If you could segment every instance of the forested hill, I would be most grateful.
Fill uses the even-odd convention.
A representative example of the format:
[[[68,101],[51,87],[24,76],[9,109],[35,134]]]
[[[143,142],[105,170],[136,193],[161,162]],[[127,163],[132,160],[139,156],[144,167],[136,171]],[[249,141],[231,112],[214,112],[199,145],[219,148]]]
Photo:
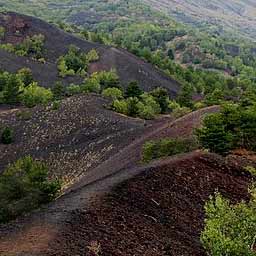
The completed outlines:
[[[216,26],[220,30],[225,29],[223,30],[229,31],[235,33],[237,32],[241,35],[251,38],[255,40],[256,38],[256,19],[255,15],[256,11],[256,2],[251,0],[246,1],[236,0],[215,0],[211,1],[199,0],[181,0],[177,1],[173,0],[144,0],[145,3],[149,4],[155,8],[162,11],[166,11],[176,18],[179,21],[191,24],[198,26],[207,26],[209,29],[209,25],[212,29],[216,29]]]

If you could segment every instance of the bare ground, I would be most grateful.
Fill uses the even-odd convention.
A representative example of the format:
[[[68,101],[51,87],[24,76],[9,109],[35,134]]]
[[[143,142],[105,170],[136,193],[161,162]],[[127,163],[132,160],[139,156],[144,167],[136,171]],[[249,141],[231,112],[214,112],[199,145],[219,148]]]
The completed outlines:
[[[0,251],[4,256],[7,252],[10,255],[91,255],[86,248],[92,241],[87,240],[86,232],[97,232],[101,238],[103,233],[105,234],[104,228],[110,228],[118,236],[123,232],[115,229],[121,226],[115,227],[114,220],[117,213],[113,212],[119,209],[110,205],[116,205],[115,198],[106,209],[105,199],[100,198],[114,187],[113,191],[123,186],[124,182],[139,174],[144,176],[145,170],[151,170],[154,165],[156,169],[167,161],[160,161],[150,167],[136,167],[140,162],[140,155],[141,147],[146,140],[158,137],[167,136],[178,136],[180,131],[181,136],[191,136],[192,127],[184,124],[193,123],[193,127],[200,125],[201,120],[205,113],[217,111],[219,107],[213,107],[192,113],[174,122],[166,120],[156,121],[156,126],[148,127],[148,131],[144,131],[143,135],[118,153],[93,169],[83,174],[83,178],[70,189],[68,193],[57,200],[48,206],[29,215],[25,216],[10,224],[1,226],[0,231]],[[136,237],[142,237],[137,242],[133,239],[133,247],[127,251],[127,246],[130,247],[130,242],[124,237],[120,236],[119,238],[124,240],[123,249],[115,246],[118,240],[117,237],[108,242],[107,238],[102,240],[114,248],[103,250],[103,255],[153,255],[148,253],[148,249],[138,246],[140,241],[149,245],[153,243],[160,243],[159,239],[153,241],[146,236],[141,236],[140,232],[141,228],[137,228],[135,224],[127,224]],[[180,162],[192,161],[197,166],[197,156],[204,155],[200,153],[194,153],[184,156],[179,156],[167,162],[169,167],[175,169],[180,166]],[[75,232],[80,232],[78,228],[73,229],[77,218],[85,219],[79,216],[99,208],[98,217],[92,212],[93,219],[88,219],[92,226],[79,224],[85,233],[78,234]],[[97,226],[94,222],[96,220],[103,220],[107,225],[101,228]],[[124,207],[122,211],[132,214],[133,208],[126,208],[125,201],[121,200]],[[145,183],[145,187],[140,184],[141,192],[145,191],[145,193],[152,188]],[[105,214],[110,218],[114,217],[111,224],[104,221]],[[143,216],[150,221],[155,222],[155,216]],[[149,229],[148,223],[141,222],[140,226],[147,225],[143,228]],[[168,176],[159,174],[163,180],[168,179]],[[188,172],[193,176],[196,169],[193,169]],[[130,195],[131,199],[136,198],[138,194]],[[158,185],[164,189],[164,185],[159,182]],[[137,246],[141,254],[136,254]],[[140,202],[147,204],[142,197]],[[126,222],[122,224],[121,218],[119,225],[124,226]],[[102,246],[105,246],[103,241],[99,239]],[[166,200],[171,200],[167,193]],[[116,193],[120,196],[128,190],[121,193]],[[136,216],[133,221],[139,221]],[[120,182],[121,185],[115,188]],[[99,215],[100,211],[104,216]],[[184,171],[188,171],[184,166]],[[95,200],[100,202],[95,204]],[[134,214],[136,215],[136,207]],[[83,240],[80,235],[85,238]]]

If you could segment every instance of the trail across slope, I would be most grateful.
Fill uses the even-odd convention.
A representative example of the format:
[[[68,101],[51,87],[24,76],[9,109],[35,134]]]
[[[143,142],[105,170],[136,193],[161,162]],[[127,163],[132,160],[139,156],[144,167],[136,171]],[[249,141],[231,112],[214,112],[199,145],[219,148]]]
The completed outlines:
[[[211,112],[217,111],[219,107],[211,107],[206,109],[200,110],[190,114],[173,122],[168,122],[160,123],[158,127],[154,127],[140,138],[124,149],[119,153],[109,159],[90,172],[77,184],[73,187],[71,191],[41,211],[37,211],[30,216],[19,219],[11,225],[2,226],[0,230],[0,252],[4,253],[8,252],[16,254],[23,253],[27,255],[43,255],[51,246],[48,248],[49,242],[54,240],[67,224],[70,223],[70,219],[76,216],[75,212],[85,211],[95,199],[109,191],[112,187],[129,178],[143,171],[143,168],[134,168],[140,160],[140,155],[141,147],[146,140],[163,136],[170,136],[174,137],[179,135],[186,136],[190,136],[194,127],[199,125],[204,114]],[[186,123],[193,123],[193,126],[186,126]]]

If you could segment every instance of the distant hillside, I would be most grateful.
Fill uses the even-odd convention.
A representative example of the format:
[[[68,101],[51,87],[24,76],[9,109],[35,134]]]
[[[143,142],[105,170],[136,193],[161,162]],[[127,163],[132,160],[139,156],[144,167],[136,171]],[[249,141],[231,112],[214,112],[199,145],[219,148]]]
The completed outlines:
[[[132,80],[137,80],[144,90],[150,90],[157,86],[166,87],[172,95],[176,95],[179,90],[179,84],[161,72],[157,70],[151,65],[145,62],[124,50],[106,46],[95,43],[88,42],[61,30],[54,26],[39,19],[10,12],[0,15],[0,26],[5,28],[5,34],[1,41],[3,43],[18,43],[28,36],[40,34],[45,35],[45,42],[44,46],[45,50],[44,57],[47,63],[43,64],[26,57],[20,57],[2,50],[0,52],[0,68],[12,72],[24,67],[29,67],[32,71],[35,79],[45,86],[52,86],[56,80],[62,80],[58,76],[57,65],[57,61],[60,56],[65,54],[71,44],[75,45],[85,52],[95,49],[99,52],[100,58],[98,62],[92,64],[89,68],[90,73],[102,70],[116,69],[122,83],[125,84]],[[77,82],[81,81],[81,78],[73,77],[62,79],[65,83]]]
[[[179,21],[198,26],[207,25],[216,25],[220,29],[229,30],[234,33],[237,32],[241,35],[252,38],[252,39],[256,39],[256,16],[255,18],[256,10],[256,2],[251,0],[225,0],[227,1],[219,0],[208,1],[202,0],[178,0],[180,1],[172,0],[142,0],[148,4],[159,10],[167,12],[174,16]]]

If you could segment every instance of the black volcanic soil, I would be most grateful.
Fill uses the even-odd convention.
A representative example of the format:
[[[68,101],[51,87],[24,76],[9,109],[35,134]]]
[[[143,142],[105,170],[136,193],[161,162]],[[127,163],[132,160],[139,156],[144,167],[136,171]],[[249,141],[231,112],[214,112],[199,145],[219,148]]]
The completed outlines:
[[[124,117],[103,107],[109,102],[105,99],[93,94],[68,98],[63,100],[58,110],[53,110],[51,106],[28,109],[19,108],[10,110],[6,109],[0,109],[0,127],[10,127],[14,130],[15,138],[15,142],[10,145],[0,144],[0,172],[9,164],[23,156],[30,155],[35,158],[43,160],[48,163],[52,176],[57,176],[63,179],[66,185],[73,183],[78,180],[89,170],[96,167],[100,163],[108,158],[130,143],[152,125],[148,121],[148,128],[143,120]],[[28,113],[29,119],[25,118],[19,115],[24,113]]]
[[[208,197],[214,193],[216,189],[224,195],[234,201],[246,199],[247,189],[250,182],[250,176],[241,172],[240,168],[234,165],[228,164],[222,159],[214,155],[198,153],[193,153],[161,161],[144,168],[139,175],[118,185],[109,193],[100,200],[92,204],[88,210],[77,210],[70,213],[70,219],[67,224],[49,244],[49,248],[42,253],[46,255],[96,255],[88,248],[97,242],[101,249],[100,255],[112,256],[137,255],[143,255],[152,256],[161,255],[185,256],[206,255],[200,244],[199,238],[203,225],[204,214],[203,209],[204,204]]]
[[[35,79],[39,81],[41,85],[51,87],[56,80],[61,80],[66,84],[73,82],[81,83],[81,79],[76,77],[65,79],[59,79],[56,64],[58,58],[66,53],[69,45],[74,44],[86,52],[94,48],[100,53],[100,60],[90,66],[89,73],[101,70],[109,70],[112,68],[116,69],[121,81],[124,86],[131,80],[137,80],[145,91],[151,90],[157,86],[167,87],[171,95],[175,96],[180,89],[180,85],[175,81],[151,65],[124,50],[85,41],[61,30],[50,24],[35,18],[15,13],[0,13],[0,26],[5,27],[6,31],[5,37],[1,41],[4,43],[19,43],[27,36],[31,36],[35,34],[42,34],[46,37],[45,48],[45,54],[46,64],[41,64],[26,57],[18,57],[12,54],[0,51],[0,68],[12,72],[14,72],[21,68],[26,67],[31,68]]]
[[[123,117],[96,105],[98,101],[102,104],[103,99],[90,95],[67,99],[63,107],[71,112],[66,112],[60,109],[58,114],[61,118],[51,126],[49,120],[54,120],[54,113],[35,110],[33,123],[37,124],[34,130],[29,130],[33,135],[22,137],[21,141],[9,149],[8,159],[19,148],[26,150],[25,144],[30,145],[34,148],[38,142],[45,143],[44,131],[50,134],[50,139],[45,141],[55,141],[56,149],[56,168],[51,168],[52,174],[65,174],[72,177],[79,174],[75,170],[81,166],[83,170],[80,174],[80,181],[71,186],[67,193],[54,202],[27,216],[22,217],[11,223],[0,227],[0,254],[21,255],[75,255],[90,255],[87,248],[93,236],[99,242],[104,250],[102,255],[149,255],[153,245],[157,244],[156,250],[160,253],[160,248],[167,240],[172,242],[171,237],[163,241],[159,238],[166,235],[166,229],[161,222],[158,222],[158,212],[153,213],[144,205],[153,206],[142,196],[152,192],[153,203],[157,205],[154,200],[158,201],[161,194],[167,200],[171,200],[170,193],[176,193],[176,190],[172,190],[175,182],[179,188],[179,180],[173,180],[174,184],[170,187],[165,187],[174,177],[172,172],[176,172],[178,178],[182,171],[191,175],[188,180],[195,176],[197,181],[203,184],[210,174],[205,176],[205,171],[210,170],[215,179],[215,175],[221,178],[222,174],[218,173],[220,159],[212,156],[202,164],[199,159],[205,155],[201,153],[192,153],[185,156],[178,156],[168,160],[162,160],[144,168],[140,161],[141,147],[145,141],[153,138],[169,136],[176,137],[180,135],[184,137],[191,136],[193,128],[199,126],[203,116],[207,113],[218,111],[218,107],[213,107],[197,111],[177,120],[173,121],[169,118],[163,118],[152,123],[147,123],[146,128],[144,121]],[[119,137],[115,136],[111,141],[113,149],[99,159],[95,166],[86,169],[86,163],[95,162],[92,158],[82,159],[83,153],[88,151],[88,144],[83,143],[82,129],[76,111],[81,115],[81,109],[86,109],[97,118],[103,110],[105,118],[112,120],[117,117],[121,125],[126,119],[126,124],[135,129],[136,135]],[[60,138],[65,139],[66,143],[63,150],[68,152],[70,142],[72,152],[76,151],[83,161],[66,161],[58,157],[59,152],[58,145]],[[163,164],[172,170],[168,172],[158,172],[161,180],[155,181],[159,187],[152,190],[153,186],[142,178],[154,169],[154,174],[161,170]],[[17,110],[2,109],[1,115],[6,121],[16,123],[15,119]],[[101,125],[86,125],[90,136],[83,138],[87,141],[98,127],[103,133],[110,134],[108,124],[106,130]],[[77,120],[77,131],[68,136],[69,125]],[[132,194],[127,183],[135,184],[138,179],[137,192]],[[137,200],[139,200],[138,204],[147,211],[139,219]],[[51,164],[46,151],[40,149],[41,157]],[[16,127],[24,133],[25,126],[31,128],[30,124],[22,123]],[[159,230],[153,234],[151,221],[158,223]],[[72,140],[76,133],[80,136],[75,149]],[[241,178],[245,190],[247,179]],[[124,230],[129,232],[129,237],[123,237]],[[189,182],[186,185],[183,189],[191,190]],[[91,120],[91,115],[85,115],[86,120]],[[97,152],[98,148],[94,147],[90,152]],[[179,208],[184,204],[182,196]],[[213,192],[215,188],[206,183],[205,186],[210,186]],[[77,102],[80,102],[78,109],[75,108]],[[221,164],[221,169],[228,168]],[[129,207],[127,200],[132,200]],[[72,113],[65,117],[64,113]],[[202,189],[196,186],[192,189]],[[186,229],[182,235],[186,236]],[[125,130],[125,135],[130,134]],[[193,199],[187,198],[187,202]],[[135,215],[133,223],[131,219]],[[149,179],[153,182],[155,178]],[[57,132],[64,125],[63,129]],[[150,237],[149,233],[155,236]],[[101,137],[97,137],[100,142]],[[125,143],[129,144],[126,148]],[[66,121],[70,119],[70,123]]]

